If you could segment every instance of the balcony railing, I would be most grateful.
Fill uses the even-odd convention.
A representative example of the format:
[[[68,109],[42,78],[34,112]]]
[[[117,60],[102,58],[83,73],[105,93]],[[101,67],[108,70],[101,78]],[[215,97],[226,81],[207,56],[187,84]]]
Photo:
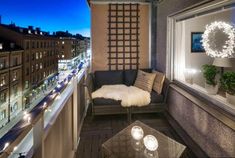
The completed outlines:
[[[79,97],[80,93],[84,93],[84,89],[83,85],[84,79],[86,75],[86,70],[88,65],[87,65],[80,69],[76,68],[71,72],[65,74],[64,78],[61,78],[56,88],[49,93],[44,99],[40,101],[38,105],[34,107],[31,111],[26,112],[26,110],[22,116],[22,119],[10,130],[0,139],[0,149],[1,153],[0,158],[4,157],[18,157],[19,155],[15,153],[21,153],[30,157],[33,153],[34,155],[38,149],[46,144],[43,139],[36,138],[39,136],[50,137],[50,132],[53,131],[54,125],[63,110],[72,99],[72,106],[68,108],[73,111],[73,120],[78,120],[73,122],[73,131],[78,131],[78,126],[77,122],[80,122],[80,113],[76,112],[79,107],[77,107],[80,103],[79,99],[86,99]],[[75,144],[74,149],[78,141],[78,132],[73,132],[73,136]],[[83,90],[78,93],[78,89]],[[45,154],[44,152],[39,154]]]

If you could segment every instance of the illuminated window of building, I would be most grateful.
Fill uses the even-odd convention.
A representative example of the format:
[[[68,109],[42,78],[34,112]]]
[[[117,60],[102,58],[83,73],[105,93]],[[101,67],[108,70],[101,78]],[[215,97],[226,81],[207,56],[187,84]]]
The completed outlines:
[[[62,55],[62,58],[64,58],[64,55]]]
[[[6,92],[1,92],[0,95],[0,103],[2,104],[6,102]]]
[[[63,46],[65,43],[63,40],[62,42]]]
[[[43,55],[42,56],[42,52],[40,52],[40,59],[41,59]]]
[[[31,72],[34,72],[34,66],[32,64],[31,68]]]
[[[14,71],[12,77],[13,82],[14,81],[17,80],[17,71]]]
[[[38,70],[39,66],[38,68],[38,64],[36,64],[36,70]]]
[[[6,80],[5,76],[1,76],[0,85],[0,86],[4,86],[6,84]]]
[[[43,77],[45,78],[46,77],[46,73],[44,71],[43,73]]]
[[[40,58],[39,57],[38,52],[36,52],[36,59]]]
[[[4,49],[3,48],[3,44],[1,42],[0,44],[0,50]]]
[[[4,58],[0,58],[0,69],[4,69],[5,68],[6,60]]]
[[[41,62],[40,65],[40,69],[44,68],[43,67]]]
[[[0,112],[0,120],[2,120],[6,118],[6,110],[4,110]]]
[[[25,89],[28,89],[29,87],[29,81],[25,81]]]
[[[28,30],[28,33],[31,34],[31,30]]]

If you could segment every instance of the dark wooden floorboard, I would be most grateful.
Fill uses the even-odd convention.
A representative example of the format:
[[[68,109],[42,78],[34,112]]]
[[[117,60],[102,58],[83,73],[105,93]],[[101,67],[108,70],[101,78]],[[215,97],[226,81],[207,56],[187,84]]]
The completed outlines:
[[[80,141],[76,155],[77,158],[101,158],[101,146],[103,142],[104,142],[123,129],[128,126],[126,115],[101,116],[95,116],[92,120],[92,118],[89,114],[85,119],[81,133],[81,137]],[[165,118],[162,114],[135,114],[133,117],[133,121],[138,120],[139,120],[144,123],[157,130],[183,144],[184,144],[184,142],[177,134],[174,130],[169,124]],[[189,158],[194,158],[195,156],[191,150],[188,147],[182,156],[182,157]]]

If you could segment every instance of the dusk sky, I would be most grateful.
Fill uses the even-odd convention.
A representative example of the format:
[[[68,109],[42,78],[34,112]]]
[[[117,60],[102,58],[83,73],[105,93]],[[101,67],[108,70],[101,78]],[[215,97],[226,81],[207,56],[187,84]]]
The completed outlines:
[[[1,0],[0,9],[0,14],[2,17],[2,23],[9,24],[13,22],[18,26],[29,27],[27,26],[31,25],[35,27],[40,27],[44,31],[48,31],[52,32],[57,31],[64,31],[68,30],[70,32],[74,34],[79,33],[85,36],[90,36],[90,10],[86,0]]]

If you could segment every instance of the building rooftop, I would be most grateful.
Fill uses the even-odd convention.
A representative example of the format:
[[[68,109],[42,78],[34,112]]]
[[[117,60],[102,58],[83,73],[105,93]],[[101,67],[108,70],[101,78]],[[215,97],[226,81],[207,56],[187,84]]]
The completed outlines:
[[[40,31],[42,30],[38,27],[34,28],[33,26],[28,26],[28,28],[17,26],[14,24],[8,24],[10,25],[4,24],[0,24],[0,26],[4,27],[11,30],[19,33],[24,35],[39,36],[45,36],[52,37],[54,36],[49,34],[51,33],[44,31]]]
[[[7,40],[3,38],[0,38],[0,52],[11,51],[24,50],[19,46],[14,43],[14,42]]]

